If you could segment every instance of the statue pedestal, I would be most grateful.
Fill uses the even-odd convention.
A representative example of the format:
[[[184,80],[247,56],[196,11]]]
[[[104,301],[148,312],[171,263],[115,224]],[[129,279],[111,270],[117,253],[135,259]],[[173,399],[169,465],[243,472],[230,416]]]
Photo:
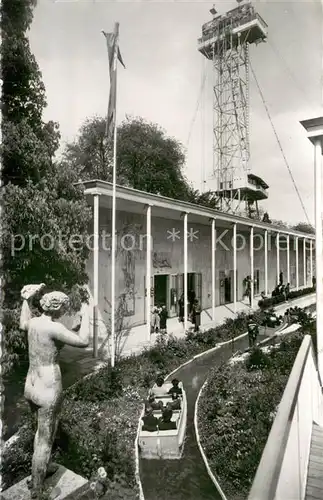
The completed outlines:
[[[88,480],[79,475],[76,474],[62,466],[59,466],[59,468],[54,475],[47,479],[45,483],[45,488],[52,488],[51,499],[62,500],[69,497],[75,492],[88,483]],[[27,478],[26,478],[4,491],[1,495],[0,500],[30,500],[31,498],[30,491],[27,486]]]

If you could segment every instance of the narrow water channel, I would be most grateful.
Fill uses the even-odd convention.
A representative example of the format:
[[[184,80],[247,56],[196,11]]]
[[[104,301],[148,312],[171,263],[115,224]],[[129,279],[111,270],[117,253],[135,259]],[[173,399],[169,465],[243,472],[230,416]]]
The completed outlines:
[[[195,360],[191,363],[176,372],[176,377],[183,382],[187,397],[187,424],[185,445],[182,458],[178,460],[140,460],[140,475],[146,500],[216,500],[221,498],[217,490],[208,475],[197,444],[194,427],[194,411],[196,399],[211,367],[217,366],[231,357],[234,351],[247,349],[249,340],[245,337],[234,342],[233,349],[231,344],[226,345],[213,352]],[[267,337],[262,334],[257,340],[262,340]]]

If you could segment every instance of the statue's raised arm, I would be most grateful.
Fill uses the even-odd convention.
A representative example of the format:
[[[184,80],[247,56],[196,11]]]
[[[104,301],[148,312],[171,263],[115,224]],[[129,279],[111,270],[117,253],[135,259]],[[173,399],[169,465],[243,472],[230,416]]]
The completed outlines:
[[[80,324],[79,333],[77,334],[73,331],[68,330],[63,324],[56,322],[53,323],[53,327],[50,333],[52,339],[74,347],[87,347],[89,344],[90,327],[88,306],[84,303],[79,314],[80,318]],[[74,326],[74,331],[77,328]],[[44,308],[43,304],[40,305]]]
[[[21,292],[21,296],[23,300],[22,308],[20,318],[20,329],[28,332],[29,322],[32,317],[29,301],[42,291],[46,285],[43,283],[39,284],[35,284],[29,285],[24,286]]]

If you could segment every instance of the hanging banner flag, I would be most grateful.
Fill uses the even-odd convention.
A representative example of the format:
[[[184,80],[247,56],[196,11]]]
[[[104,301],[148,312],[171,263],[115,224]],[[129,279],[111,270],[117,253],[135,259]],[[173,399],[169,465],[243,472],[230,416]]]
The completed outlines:
[[[119,23],[115,23],[114,33],[107,33],[103,30],[102,32],[106,39],[109,59],[110,81],[110,88],[109,103],[107,120],[106,131],[106,135],[109,139],[113,138],[113,134],[116,120],[116,97],[117,83],[116,79],[117,71],[117,61],[119,61],[125,69],[125,67],[119,48]]]

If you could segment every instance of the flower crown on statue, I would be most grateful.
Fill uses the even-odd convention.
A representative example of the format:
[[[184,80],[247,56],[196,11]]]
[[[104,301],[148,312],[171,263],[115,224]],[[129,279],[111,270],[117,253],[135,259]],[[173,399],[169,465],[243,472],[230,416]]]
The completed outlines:
[[[45,311],[56,311],[60,310],[62,306],[68,306],[69,304],[69,297],[65,294],[62,292],[52,292],[44,295],[40,301],[41,308]]]

